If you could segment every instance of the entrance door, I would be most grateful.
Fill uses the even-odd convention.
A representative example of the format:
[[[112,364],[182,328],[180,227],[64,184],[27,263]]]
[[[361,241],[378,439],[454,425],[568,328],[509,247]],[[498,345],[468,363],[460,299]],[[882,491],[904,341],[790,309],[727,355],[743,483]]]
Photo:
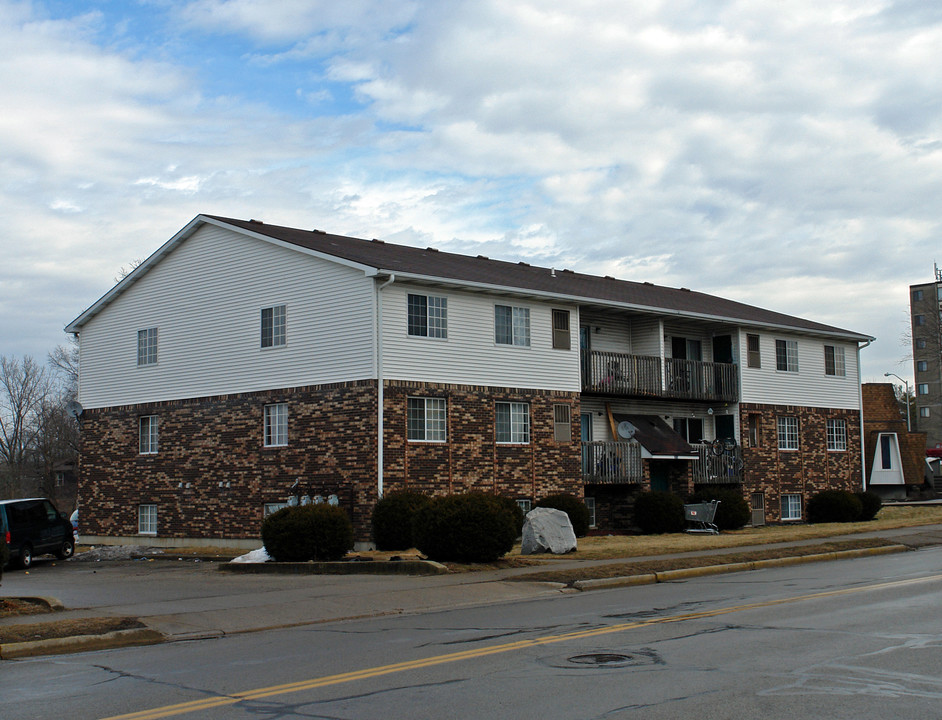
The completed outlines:
[[[735,425],[733,415],[716,415],[714,420],[715,424],[716,438],[719,439],[735,439]]]
[[[764,493],[758,492],[760,493],[752,493],[751,498],[751,523],[753,527],[764,526],[765,524],[765,506]]]

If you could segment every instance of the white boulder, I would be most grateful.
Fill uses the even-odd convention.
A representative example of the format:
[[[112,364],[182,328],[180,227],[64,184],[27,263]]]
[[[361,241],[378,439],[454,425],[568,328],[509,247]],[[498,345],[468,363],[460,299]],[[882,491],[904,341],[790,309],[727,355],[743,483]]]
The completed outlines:
[[[529,554],[549,552],[555,554],[564,554],[575,550],[577,546],[576,537],[570,519],[565,512],[555,509],[538,507],[527,513],[522,532],[522,542],[521,553],[525,555]]]

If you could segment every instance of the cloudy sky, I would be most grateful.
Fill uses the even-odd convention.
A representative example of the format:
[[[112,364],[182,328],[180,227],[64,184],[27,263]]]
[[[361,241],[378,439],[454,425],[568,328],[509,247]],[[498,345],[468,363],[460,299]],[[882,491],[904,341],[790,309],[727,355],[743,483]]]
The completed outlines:
[[[0,354],[42,357],[66,338],[61,329],[109,288],[122,267],[148,255],[201,211],[571,269],[702,290],[871,335],[878,341],[864,352],[863,380],[882,381],[884,371],[912,377],[901,335],[908,332],[908,284],[932,281],[942,227],[942,5],[926,0],[740,0],[471,0],[271,0],[119,0],[92,2],[0,0]]]

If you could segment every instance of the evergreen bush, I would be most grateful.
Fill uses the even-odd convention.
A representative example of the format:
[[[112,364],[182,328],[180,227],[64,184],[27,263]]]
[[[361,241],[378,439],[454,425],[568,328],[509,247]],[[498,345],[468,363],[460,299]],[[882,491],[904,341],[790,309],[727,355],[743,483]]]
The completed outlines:
[[[416,547],[429,558],[438,561],[473,562],[492,562],[510,551],[518,535],[518,520],[505,501],[493,495],[477,492],[433,498],[414,515],[413,534]]]
[[[353,546],[353,527],[348,515],[342,508],[325,504],[285,507],[265,519],[261,529],[262,541],[269,556],[280,562],[333,561],[341,559]]]
[[[682,499],[678,496],[667,492],[654,491],[641,493],[636,500],[634,510],[634,523],[646,534],[655,534],[679,532],[685,528],[684,504]]]
[[[854,494],[861,501],[862,511],[859,520],[864,521],[868,521],[873,520],[882,507],[882,500],[879,495],[871,491],[861,491]]]
[[[415,546],[412,530],[414,514],[429,502],[429,496],[413,491],[399,491],[390,493],[378,501],[372,513],[372,536],[378,550],[405,550]]]
[[[863,512],[863,506],[861,500],[852,493],[844,490],[824,490],[811,497],[807,504],[807,517],[809,523],[852,522],[859,520]]]
[[[515,499],[505,496],[495,495],[495,499],[513,515],[515,522],[516,532],[516,536],[520,537],[525,520],[525,514],[522,507]]]
[[[537,502],[535,506],[560,510],[567,513],[576,537],[585,537],[589,529],[590,513],[583,500],[571,494],[554,494],[546,497]]]
[[[741,528],[750,522],[751,514],[749,506],[741,492],[735,490],[720,488],[703,488],[693,493],[688,500],[689,503],[703,503],[715,500],[720,502],[717,508],[714,523],[719,530],[733,530]]]

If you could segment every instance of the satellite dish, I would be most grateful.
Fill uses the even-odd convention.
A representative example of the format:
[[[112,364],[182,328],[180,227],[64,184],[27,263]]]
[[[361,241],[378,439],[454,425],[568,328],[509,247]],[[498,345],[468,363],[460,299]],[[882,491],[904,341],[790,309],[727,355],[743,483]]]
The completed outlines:
[[[617,427],[617,432],[618,436],[624,439],[632,439],[637,431],[636,427],[630,421],[621,421]]]
[[[72,417],[78,419],[81,415],[84,409],[82,405],[77,401],[71,401],[67,404],[66,409],[67,413]]]

